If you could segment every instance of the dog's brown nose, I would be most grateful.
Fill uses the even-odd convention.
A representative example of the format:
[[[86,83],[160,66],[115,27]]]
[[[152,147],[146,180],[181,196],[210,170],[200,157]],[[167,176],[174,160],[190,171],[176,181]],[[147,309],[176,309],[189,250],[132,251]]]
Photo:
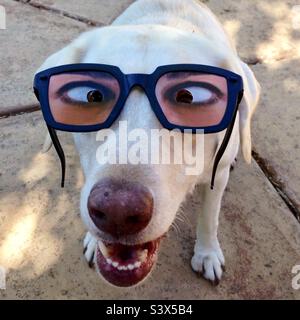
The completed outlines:
[[[101,231],[106,232],[116,237],[129,235],[137,233],[145,228],[151,219],[153,208],[153,198],[151,192],[142,184],[108,178],[98,182],[93,188],[89,196],[88,205],[89,214],[94,223]]]

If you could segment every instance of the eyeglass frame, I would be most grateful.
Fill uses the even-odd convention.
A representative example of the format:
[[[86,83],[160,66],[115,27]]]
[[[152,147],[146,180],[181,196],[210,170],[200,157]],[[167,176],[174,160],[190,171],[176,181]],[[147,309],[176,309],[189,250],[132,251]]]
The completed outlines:
[[[239,105],[242,100],[244,92],[243,85],[243,81],[241,76],[228,70],[211,66],[196,64],[176,64],[157,67],[155,71],[151,74],[124,74],[119,67],[110,65],[98,64],[81,63],[79,64],[69,64],[50,68],[40,72],[35,75],[33,88],[36,96],[40,103],[44,118],[52,141],[60,159],[62,171],[61,187],[64,187],[66,166],[64,153],[56,133],[56,130],[71,132],[91,132],[109,128],[118,117],[123,109],[127,99],[132,89],[136,86],[143,88],[147,96],[153,111],[163,127],[170,130],[177,129],[183,132],[186,130],[193,133],[200,132],[206,134],[219,132],[227,129],[221,145],[215,157],[212,174],[211,185],[211,189],[213,190],[218,165],[225,151],[230,139],[233,129]],[[169,122],[163,112],[156,97],[155,91],[157,83],[162,76],[171,72],[190,72],[192,71],[215,75],[223,77],[227,80],[228,100],[226,110],[222,120],[219,124],[205,127],[191,127],[175,125]],[[71,72],[77,72],[81,71],[95,71],[106,72],[110,74],[118,81],[120,88],[120,96],[107,120],[101,124],[93,125],[68,125],[57,122],[52,115],[49,100],[49,84],[51,76]]]
[[[79,63],[81,64],[71,64],[54,67],[40,72],[35,75],[34,82],[34,91],[40,103],[44,118],[47,124],[54,129],[62,131],[73,132],[91,132],[109,128],[116,121],[123,109],[130,93],[134,87],[138,86],[143,89],[150,103],[152,110],[163,127],[169,130],[177,129],[182,132],[189,129],[189,132],[196,133],[201,129],[204,134],[215,133],[222,131],[228,127],[238,106],[239,97],[243,91],[243,81],[241,76],[228,70],[211,66],[195,64],[176,64],[157,67],[155,71],[151,74],[143,74],[139,73],[129,74],[125,74],[116,66],[100,64]],[[225,78],[227,82],[228,96],[226,111],[220,123],[212,126],[205,126],[193,127],[174,124],[168,121],[160,105],[156,96],[156,85],[160,78],[166,74],[172,72],[197,72],[219,76]],[[64,124],[56,121],[53,116],[51,111],[49,99],[49,85],[51,77],[60,74],[68,73],[85,72],[104,72],[109,74],[117,80],[120,88],[120,95],[108,118],[102,123],[91,125],[76,125]]]

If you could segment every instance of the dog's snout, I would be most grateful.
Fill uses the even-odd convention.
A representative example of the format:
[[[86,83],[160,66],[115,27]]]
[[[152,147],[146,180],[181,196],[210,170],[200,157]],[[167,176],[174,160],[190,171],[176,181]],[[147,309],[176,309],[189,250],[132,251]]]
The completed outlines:
[[[88,209],[90,217],[99,230],[108,233],[113,236],[117,237],[135,234],[142,230],[147,226],[151,219],[153,210],[153,198],[151,193],[148,188],[140,184],[126,181],[107,178],[97,183],[91,191],[88,201]]]

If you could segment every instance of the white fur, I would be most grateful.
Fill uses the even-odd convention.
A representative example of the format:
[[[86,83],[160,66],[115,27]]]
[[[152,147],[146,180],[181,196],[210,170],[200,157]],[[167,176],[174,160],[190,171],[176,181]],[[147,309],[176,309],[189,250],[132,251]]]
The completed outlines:
[[[66,47],[47,59],[40,70],[68,63],[98,63],[116,65],[125,73],[152,73],[157,66],[180,63],[192,63],[205,64],[224,68],[240,74],[244,79],[245,93],[229,145],[218,168],[214,190],[210,191],[210,181],[214,156],[224,137],[224,132],[205,136],[205,165],[204,172],[198,176],[185,176],[184,165],[142,165],[138,166],[128,165],[99,165],[96,161],[96,151],[99,145],[96,141],[96,133],[74,134],[75,143],[79,153],[86,181],[81,194],[81,215],[89,231],[85,246],[89,247],[86,252],[87,260],[91,257],[91,248],[95,247],[95,239],[101,238],[113,241],[111,237],[99,231],[92,222],[87,211],[87,200],[91,189],[98,180],[106,176],[117,177],[140,182],[152,190],[154,197],[154,213],[150,224],[137,236],[129,236],[119,240],[125,244],[142,243],[157,238],[166,232],[174,220],[177,210],[188,193],[192,191],[196,184],[200,184],[202,189],[202,208],[199,208],[199,214],[194,257],[192,259],[192,266],[195,271],[202,272],[205,278],[215,281],[221,278],[224,259],[217,237],[218,219],[223,193],[228,181],[230,166],[237,154],[241,137],[242,151],[247,162],[251,161],[251,148],[250,121],[258,101],[260,87],[248,66],[241,61],[222,27],[210,10],[204,5],[192,0],[139,0],[129,7],[111,26],[93,30],[85,33]],[[150,107],[148,99],[142,91],[135,89],[130,95],[118,120],[127,120],[129,129],[142,128],[148,131],[161,126]],[[111,126],[114,131],[118,132],[118,121]],[[99,146],[106,148],[108,141]],[[178,140],[182,135],[178,133]]]

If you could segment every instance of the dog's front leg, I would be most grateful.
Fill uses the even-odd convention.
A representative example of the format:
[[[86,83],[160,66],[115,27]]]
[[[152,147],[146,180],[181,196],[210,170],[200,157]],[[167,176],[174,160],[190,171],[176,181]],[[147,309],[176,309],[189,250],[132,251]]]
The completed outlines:
[[[218,223],[222,197],[229,178],[229,168],[225,168],[218,172],[216,177],[215,186],[213,190],[210,189],[210,185],[201,185],[202,209],[200,213],[199,213],[197,225],[197,237],[194,249],[194,255],[191,261],[191,264],[194,271],[199,272],[208,280],[217,285],[221,279],[224,268],[225,262],[224,258],[217,236]]]

